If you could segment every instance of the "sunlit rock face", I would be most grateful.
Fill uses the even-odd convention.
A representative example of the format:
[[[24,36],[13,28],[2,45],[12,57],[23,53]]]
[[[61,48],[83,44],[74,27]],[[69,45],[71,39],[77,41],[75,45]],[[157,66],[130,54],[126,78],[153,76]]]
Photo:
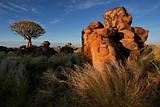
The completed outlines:
[[[104,69],[107,62],[116,62],[119,60],[124,60],[128,58],[129,57],[131,52],[135,52],[139,50],[144,47],[146,41],[148,36],[148,30],[146,30],[141,27],[133,27],[131,26],[132,20],[132,16],[128,13],[124,7],[118,7],[110,10],[108,10],[103,14],[104,22],[104,26],[101,22],[95,21],[89,24],[88,27],[83,29],[82,34],[82,49],[83,55],[85,60],[91,64],[97,69],[99,70],[103,70]]]
[[[119,27],[117,26],[121,23],[125,23],[129,25],[131,25],[132,21],[132,16],[128,13],[124,7],[119,7],[109,10],[107,10],[103,15],[105,26],[110,27]]]

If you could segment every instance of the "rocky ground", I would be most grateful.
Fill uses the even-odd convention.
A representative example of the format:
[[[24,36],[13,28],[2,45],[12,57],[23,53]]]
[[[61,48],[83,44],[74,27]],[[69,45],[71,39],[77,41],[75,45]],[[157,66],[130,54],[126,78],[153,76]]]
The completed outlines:
[[[46,56],[50,56],[63,53],[66,54],[80,53],[81,51],[81,47],[76,47],[68,44],[64,46],[49,46],[50,44],[47,40],[48,44],[43,44],[43,42],[41,46],[33,46],[29,48],[25,48],[27,47],[24,45],[17,48],[9,48],[4,46],[0,46],[0,52],[3,53],[12,55],[21,56],[29,55],[34,56],[42,56],[42,55]],[[44,42],[46,42],[45,40]]]

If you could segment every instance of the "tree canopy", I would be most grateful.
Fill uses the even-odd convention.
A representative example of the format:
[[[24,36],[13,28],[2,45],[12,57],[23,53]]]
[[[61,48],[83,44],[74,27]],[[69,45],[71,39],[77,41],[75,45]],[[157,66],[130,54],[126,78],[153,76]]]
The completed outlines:
[[[11,24],[11,30],[14,31],[19,35],[25,38],[26,39],[31,38],[29,39],[33,38],[33,39],[43,35],[45,32],[43,28],[38,24],[34,22],[30,21],[21,21]]]

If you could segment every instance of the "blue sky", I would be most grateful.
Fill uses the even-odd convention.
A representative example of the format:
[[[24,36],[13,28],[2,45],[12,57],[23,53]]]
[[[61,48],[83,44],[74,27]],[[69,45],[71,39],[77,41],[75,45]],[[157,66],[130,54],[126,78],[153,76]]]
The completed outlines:
[[[9,29],[10,24],[21,20],[27,20],[34,21],[38,23],[43,26],[46,32],[44,36],[38,38],[33,42],[48,40],[51,42],[62,42],[60,43],[66,42],[81,43],[81,33],[82,29],[86,27],[90,22],[97,20],[102,22],[103,24],[103,19],[102,14],[108,9],[110,9],[119,6],[125,6],[127,10],[131,13],[133,17],[133,21],[132,26],[140,26],[145,28],[149,30],[149,37],[147,42],[150,43],[160,43],[160,16],[159,12],[160,8],[160,1],[158,0],[0,0],[0,41],[16,41],[16,42],[20,41],[25,42],[23,37],[18,36],[13,32]]]

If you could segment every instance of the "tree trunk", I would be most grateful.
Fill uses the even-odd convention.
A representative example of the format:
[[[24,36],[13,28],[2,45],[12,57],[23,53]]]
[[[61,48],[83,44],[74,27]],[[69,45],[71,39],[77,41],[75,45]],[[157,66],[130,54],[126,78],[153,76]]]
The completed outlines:
[[[29,39],[26,39],[26,48],[30,48],[32,45],[31,38],[27,38]]]

